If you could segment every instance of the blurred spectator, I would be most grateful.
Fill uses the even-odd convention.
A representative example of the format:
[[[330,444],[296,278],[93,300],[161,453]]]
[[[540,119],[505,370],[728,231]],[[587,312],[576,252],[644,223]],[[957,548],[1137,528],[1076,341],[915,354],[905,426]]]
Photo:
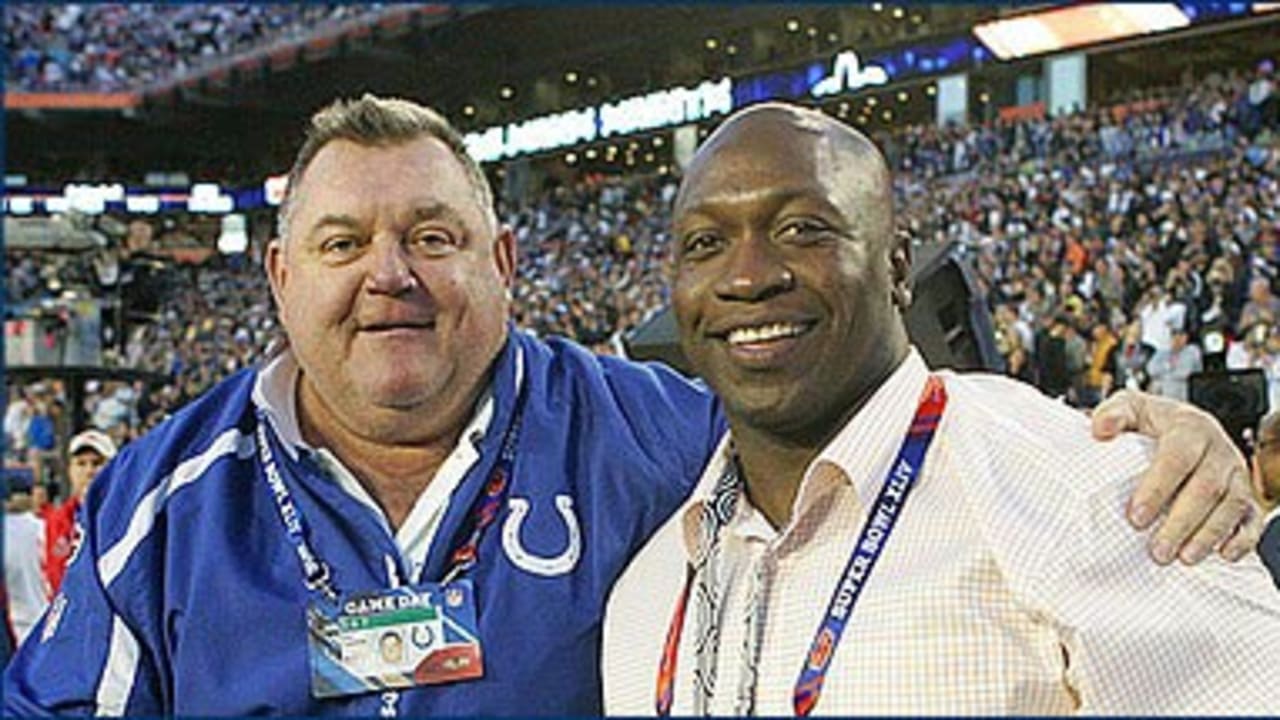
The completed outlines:
[[[1144,390],[1148,388],[1150,380],[1147,370],[1147,365],[1151,358],[1153,351],[1151,347],[1141,343],[1141,326],[1138,321],[1134,321],[1125,327],[1123,338],[1116,353],[1114,366],[1115,386],[1136,390]]]
[[[1226,366],[1228,370],[1261,369],[1267,379],[1269,408],[1274,409],[1280,408],[1280,336],[1276,326],[1260,322],[1247,329],[1240,341],[1234,342],[1229,346],[1226,355]]]
[[[69,497],[57,507],[51,508],[45,513],[46,549],[45,572],[52,594],[58,592],[68,563],[79,541],[75,516],[84,495],[90,484],[102,468],[116,454],[116,445],[108,436],[97,430],[84,430],[69,441],[67,453],[68,457]]]
[[[1260,62],[1256,70],[1255,77],[1248,87],[1247,96],[1249,113],[1245,125],[1245,131],[1251,138],[1264,127],[1275,123],[1278,103],[1274,78],[1274,63],[1270,60]]]
[[[34,479],[32,473],[7,471],[8,497],[5,504],[4,544],[4,581],[8,596],[8,620],[11,624],[17,643],[22,642],[43,613],[48,603],[49,587],[40,563],[45,556],[45,523],[33,513],[31,495]]]
[[[28,388],[10,386],[8,394],[8,404],[6,408],[4,420],[5,446],[5,456],[20,461],[25,461],[28,442],[28,430],[33,412],[33,408]]]
[[[1081,392],[1080,403],[1083,407],[1094,407],[1112,391],[1115,379],[1113,373],[1120,340],[1106,323],[1100,321],[1095,324],[1091,332],[1090,356],[1086,375]]]
[[[1062,397],[1074,402],[1078,395],[1075,380],[1085,365],[1085,344],[1075,327],[1075,320],[1067,313],[1058,313],[1051,320],[1036,341],[1038,364],[1038,386],[1047,394],[1054,397]]]
[[[1239,321],[1240,327],[1247,328],[1261,324],[1274,327],[1280,319],[1280,299],[1273,294],[1270,281],[1262,276],[1251,281],[1249,285],[1249,299],[1242,309]]]
[[[1170,348],[1162,350],[1157,350],[1148,364],[1148,373],[1151,379],[1151,390],[1160,395],[1182,401],[1187,401],[1189,397],[1188,386],[1190,376],[1203,370],[1202,356],[1199,346],[1188,342],[1189,334],[1185,329],[1178,329],[1173,332]]]

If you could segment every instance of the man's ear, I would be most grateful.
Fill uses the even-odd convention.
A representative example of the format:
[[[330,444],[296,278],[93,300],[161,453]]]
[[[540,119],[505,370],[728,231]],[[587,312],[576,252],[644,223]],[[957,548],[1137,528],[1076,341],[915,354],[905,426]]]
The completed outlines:
[[[493,252],[494,261],[499,274],[505,286],[508,290],[513,289],[516,269],[516,243],[513,231],[509,226],[502,225],[494,241]]]
[[[890,251],[890,258],[893,300],[901,312],[906,312],[912,302],[911,276],[912,253],[912,244],[910,234],[904,230],[896,231]]]
[[[283,310],[282,296],[287,277],[287,268],[284,256],[285,251],[283,238],[275,237],[268,242],[263,258],[264,268],[268,278],[273,298],[278,310]]]

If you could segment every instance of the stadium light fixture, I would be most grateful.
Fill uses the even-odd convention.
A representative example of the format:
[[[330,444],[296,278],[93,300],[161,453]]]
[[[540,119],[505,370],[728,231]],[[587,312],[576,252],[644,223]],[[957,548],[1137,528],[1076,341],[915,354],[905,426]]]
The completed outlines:
[[[577,153],[570,152],[565,155],[565,163],[571,166],[576,164],[578,159]]]
[[[1176,3],[1113,3],[1081,4],[982,23],[973,27],[973,33],[999,59],[1008,60],[1187,27],[1192,21]]]
[[[652,141],[653,146],[656,148],[661,148],[664,144],[664,139],[660,136],[655,136]]]
[[[902,19],[905,15],[905,10],[901,7],[895,7],[892,11],[892,16],[896,19]]]
[[[566,83],[572,85],[577,83],[579,79],[578,73],[574,71],[569,71],[564,74],[564,79]]]
[[[883,4],[879,2],[873,2],[871,5],[872,12],[879,13],[883,11]]]
[[[249,239],[247,232],[245,215],[237,213],[224,215],[221,219],[221,229],[216,243],[218,251],[223,255],[242,254],[248,249]]]
[[[937,92],[937,86],[933,84],[927,86],[925,91],[927,95],[931,97],[936,96]]]
[[[893,113],[891,109],[885,109],[882,114],[882,118],[886,121],[891,121],[893,117]]]
[[[905,90],[897,92],[897,100],[901,103],[905,102],[909,99],[909,95]]]
[[[789,18],[786,22],[785,26],[787,31],[791,33],[797,33],[800,29],[800,24],[799,20],[794,18]]]
[[[878,103],[877,98],[873,95],[867,97],[866,102],[867,107],[875,107]]]
[[[718,40],[713,37],[708,37],[705,41],[705,46],[707,50],[712,51],[716,50],[718,48],[719,44]]]
[[[839,41],[839,37],[838,33],[834,32],[827,32],[826,38],[827,42],[833,44],[837,43]]]
[[[509,85],[505,85],[500,88],[499,93],[500,97],[505,100],[509,100],[514,97],[515,92],[513,87]]]
[[[816,38],[819,32],[817,26],[809,26],[806,31],[806,35],[810,38]]]
[[[737,46],[731,43],[726,46],[725,52],[729,55],[733,56],[737,54],[738,50]]]
[[[597,158],[598,154],[597,150],[594,148],[588,148],[584,154],[587,160],[593,160]]]
[[[476,113],[476,108],[470,104],[466,104],[463,109],[463,114],[468,117],[473,117]]]

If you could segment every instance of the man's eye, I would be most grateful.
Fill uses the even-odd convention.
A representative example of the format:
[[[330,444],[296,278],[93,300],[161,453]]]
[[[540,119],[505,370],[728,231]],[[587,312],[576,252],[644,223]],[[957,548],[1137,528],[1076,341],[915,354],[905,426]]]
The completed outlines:
[[[708,232],[697,232],[686,236],[682,243],[682,252],[685,257],[697,258],[715,252],[722,244],[721,236]]]
[[[460,244],[452,234],[436,229],[415,230],[409,237],[409,245],[414,248],[431,255],[439,255],[451,253],[457,250]]]
[[[330,256],[343,256],[348,255],[355,251],[359,246],[358,239],[350,235],[337,235],[326,239],[321,243],[320,248],[323,255]]]
[[[784,241],[797,241],[802,242],[817,239],[826,233],[830,228],[826,224],[816,220],[808,219],[798,219],[787,221],[777,231],[777,238]]]

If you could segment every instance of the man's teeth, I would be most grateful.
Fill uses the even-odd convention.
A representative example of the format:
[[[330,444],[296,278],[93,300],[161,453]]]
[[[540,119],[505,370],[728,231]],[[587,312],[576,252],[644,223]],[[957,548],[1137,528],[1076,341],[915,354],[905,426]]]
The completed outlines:
[[[740,328],[730,331],[727,336],[728,342],[733,345],[739,345],[764,342],[799,335],[804,329],[804,325],[789,323],[774,323],[760,326]]]

